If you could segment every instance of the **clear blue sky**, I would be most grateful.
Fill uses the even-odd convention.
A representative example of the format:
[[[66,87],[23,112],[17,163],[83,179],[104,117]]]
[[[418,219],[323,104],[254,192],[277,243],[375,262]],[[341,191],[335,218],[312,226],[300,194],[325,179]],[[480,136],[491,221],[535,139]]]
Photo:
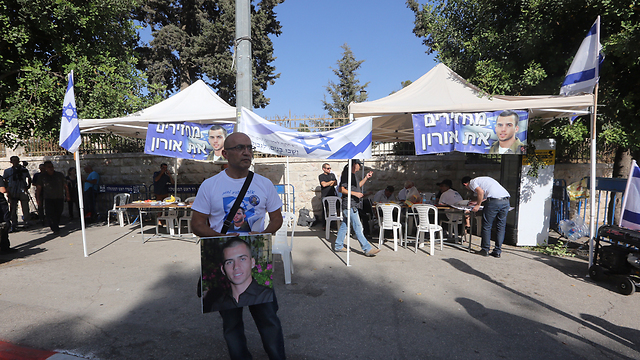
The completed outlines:
[[[414,81],[427,72],[436,64],[433,55],[426,56],[426,48],[413,33],[414,16],[403,0],[333,0],[311,1],[287,0],[275,8],[277,18],[282,26],[282,35],[273,38],[276,72],[282,74],[274,85],[269,86],[265,94],[271,100],[267,108],[254,110],[261,116],[271,118],[276,115],[281,116],[309,116],[326,114],[321,104],[329,81],[339,82],[331,68],[337,68],[337,62],[342,56],[342,45],[347,42],[357,60],[365,60],[357,75],[361,83],[370,82],[367,91],[369,100],[375,100],[400,89],[402,81]]]

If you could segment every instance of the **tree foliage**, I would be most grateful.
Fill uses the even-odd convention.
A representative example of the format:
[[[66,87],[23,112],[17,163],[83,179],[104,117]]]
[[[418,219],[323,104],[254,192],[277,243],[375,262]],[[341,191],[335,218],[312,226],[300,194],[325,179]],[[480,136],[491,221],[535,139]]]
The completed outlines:
[[[329,115],[334,118],[348,118],[348,105],[352,102],[362,102],[367,100],[366,88],[370,82],[361,85],[357,77],[357,72],[364,60],[357,61],[349,46],[345,43],[341,47],[344,51],[341,59],[337,61],[338,69],[332,69],[339,80],[338,85],[330,80],[326,89],[332,99],[329,103],[326,98],[322,101],[324,110],[328,111]],[[340,125],[345,121],[340,121],[335,125]]]
[[[636,123],[639,118],[640,93],[636,85],[640,83],[640,50],[637,45],[640,38],[640,3],[636,0],[438,0],[422,5],[414,0],[407,0],[408,7],[415,12],[414,34],[422,38],[428,53],[436,53],[437,58],[462,76],[490,93],[509,95],[557,94],[571,62],[581,42],[598,15],[601,15],[601,41],[606,57],[601,70],[599,99],[598,124],[599,141],[617,145],[627,149],[637,150],[640,138]],[[585,135],[585,125],[578,123],[571,126],[568,121],[554,121],[551,127],[540,131],[560,136],[567,142],[575,142],[577,134]],[[588,125],[588,119],[582,119]]]
[[[152,88],[147,92],[144,74],[137,70],[133,50],[138,40],[136,29],[129,14],[137,5],[137,0],[107,0],[96,2],[77,2],[69,0],[0,0],[0,141],[9,145],[20,144],[31,137],[54,138],[58,136],[63,99],[67,84],[66,74],[74,69],[76,102],[80,118],[98,118],[119,116],[136,111],[150,103],[158,101],[157,89]]]
[[[235,104],[236,69],[232,67],[235,35],[235,0],[147,0],[137,13],[136,18],[151,27],[153,39],[148,46],[141,46],[138,50],[142,57],[140,68],[148,73],[151,82],[165,85],[168,91],[173,92],[184,88],[200,78],[217,90],[217,94],[231,105]],[[274,84],[279,75],[271,64],[274,60],[273,53],[273,44],[268,35],[278,35],[282,32],[280,24],[276,19],[274,8],[285,0],[262,0],[251,5],[251,41],[253,66],[253,107],[265,107],[270,101],[263,95],[268,86]]]

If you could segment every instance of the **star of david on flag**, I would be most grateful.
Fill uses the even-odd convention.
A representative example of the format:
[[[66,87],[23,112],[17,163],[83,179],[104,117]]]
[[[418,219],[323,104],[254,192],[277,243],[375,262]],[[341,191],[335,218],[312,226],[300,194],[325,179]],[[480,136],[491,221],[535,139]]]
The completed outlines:
[[[74,93],[73,82],[73,70],[68,76],[68,84],[63,103],[62,115],[60,132],[59,145],[67,150],[71,152],[76,152],[81,144],[81,139]]]
[[[601,52],[602,46],[600,43],[600,17],[598,17],[580,46],[568,71],[560,91],[560,95],[568,96],[583,93],[593,93],[594,88],[599,79],[599,74],[600,66],[605,56]]]
[[[331,151],[328,142],[334,138],[327,136],[322,136],[317,138],[320,142],[316,144],[309,144],[307,141],[311,141],[315,139],[311,138],[306,138],[306,142],[304,137],[298,138],[294,138],[290,140],[303,145],[305,150],[307,154],[309,154],[318,149],[322,150]]]
[[[298,132],[267,121],[249,110],[242,108],[238,129],[249,136],[256,151],[269,154],[315,159],[338,159],[371,158],[372,130],[372,118],[368,117],[360,119],[333,130],[321,132]]]

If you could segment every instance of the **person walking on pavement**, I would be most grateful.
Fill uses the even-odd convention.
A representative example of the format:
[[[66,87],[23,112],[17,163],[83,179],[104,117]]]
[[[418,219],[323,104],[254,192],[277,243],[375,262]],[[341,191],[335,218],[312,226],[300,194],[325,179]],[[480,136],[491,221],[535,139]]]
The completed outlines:
[[[69,201],[70,197],[69,190],[65,176],[61,172],[55,171],[54,167],[51,161],[47,161],[44,163],[45,167],[45,171],[38,179],[36,186],[38,195],[42,194],[42,197],[45,201],[45,211],[48,223],[51,229],[54,234],[59,234],[60,230],[59,226],[60,218],[64,208],[64,200]]]
[[[481,251],[478,253],[483,256],[492,256],[497,258],[501,258],[501,248],[504,240],[506,227],[506,220],[510,205],[510,194],[499,182],[490,177],[484,176],[473,178],[466,176],[461,179],[461,184],[476,194],[476,201],[468,204],[475,205],[471,211],[475,212],[479,211],[481,205],[484,201],[481,239]],[[489,254],[492,226],[497,220],[497,235],[495,242],[494,250]]]
[[[195,235],[206,237],[220,236],[225,221],[249,174],[249,169],[252,163],[253,151],[251,140],[246,134],[237,132],[226,137],[222,154],[228,161],[228,167],[218,174],[204,181],[199,189],[192,207],[192,229]],[[250,234],[273,234],[282,226],[283,220],[281,211],[282,203],[271,180],[254,173],[241,205],[252,218]],[[264,349],[270,359],[285,359],[284,337],[281,324],[277,314],[278,306],[276,297],[274,292],[273,301],[249,306],[249,309],[261,336]],[[242,315],[243,306],[231,309],[219,311],[223,321],[223,333],[231,359],[251,359],[246,340]],[[269,225],[265,228],[264,217],[269,216]]]
[[[3,178],[6,183],[6,187],[9,200],[11,216],[12,231],[17,231],[18,223],[18,217],[17,212],[19,202],[21,204],[25,227],[29,225],[30,218],[29,201],[29,196],[28,191],[31,185],[31,177],[28,170],[21,164],[18,156],[12,156],[10,159],[12,166],[4,171]]]
[[[83,187],[83,192],[86,217],[90,218],[93,222],[97,219],[96,206],[96,202],[97,196],[99,189],[99,183],[100,177],[98,173],[94,171],[91,165],[87,164],[84,168],[84,170],[88,175],[84,182]]]
[[[343,171],[341,177],[339,190],[344,195],[348,195],[348,186],[349,176],[351,176],[351,209],[348,208],[348,199],[344,197],[342,202],[343,220],[339,229],[334,247],[335,252],[347,251],[344,241],[347,235],[347,217],[351,211],[351,225],[361,246],[362,250],[366,256],[371,257],[375,256],[381,250],[371,247],[363,232],[363,228],[358,211],[358,205],[363,196],[362,187],[372,176],[373,172],[369,171],[362,180],[358,181],[356,174],[362,167],[362,161],[354,159],[352,163],[352,169],[348,172],[348,164]]]

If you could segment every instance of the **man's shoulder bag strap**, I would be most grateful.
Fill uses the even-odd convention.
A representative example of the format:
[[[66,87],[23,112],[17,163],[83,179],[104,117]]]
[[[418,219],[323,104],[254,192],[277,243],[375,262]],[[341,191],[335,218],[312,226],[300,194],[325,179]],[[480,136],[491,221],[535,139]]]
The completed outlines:
[[[253,172],[249,171],[242,188],[239,193],[234,204],[226,218],[223,224],[223,226],[220,232],[222,234],[226,234],[228,230],[233,222],[233,219],[242,202],[243,199],[253,178],[254,174]]]

